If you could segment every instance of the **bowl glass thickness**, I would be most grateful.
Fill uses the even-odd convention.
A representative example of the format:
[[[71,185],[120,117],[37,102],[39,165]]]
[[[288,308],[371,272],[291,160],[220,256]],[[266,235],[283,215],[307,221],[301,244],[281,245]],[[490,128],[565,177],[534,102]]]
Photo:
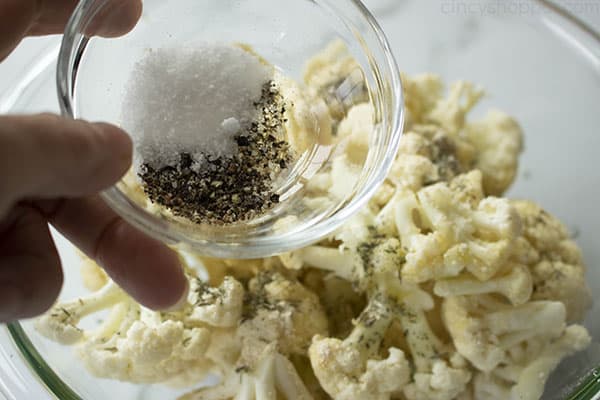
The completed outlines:
[[[402,70],[412,74],[427,71],[441,74],[446,80],[468,79],[485,86],[490,96],[474,113],[480,114],[490,107],[500,108],[516,116],[525,130],[526,144],[517,181],[508,195],[513,198],[528,198],[538,202],[566,223],[576,235],[576,240],[583,250],[594,301],[585,323],[594,340],[589,349],[566,360],[549,379],[543,400],[591,400],[600,395],[600,245],[598,237],[600,230],[600,175],[598,171],[598,150],[600,146],[600,39],[596,33],[588,32],[568,15],[562,15],[539,2],[520,0],[524,11],[482,12],[447,8],[451,1],[425,0],[367,0],[367,4],[383,26]],[[85,371],[71,349],[47,341],[35,331],[31,322],[10,325],[10,331],[0,328],[0,392],[4,392],[9,400],[44,399],[47,390],[62,400],[174,400],[179,392],[158,386],[133,385],[96,379]],[[0,111],[19,113],[57,110],[54,87],[54,65],[57,49],[54,45],[39,54],[37,61],[23,67],[23,77],[0,95]],[[87,293],[81,284],[77,254],[65,240],[57,236],[57,243],[63,260],[66,280],[62,298],[70,299]],[[513,1],[476,2],[483,7],[509,6]]]
[[[178,47],[193,48],[200,43],[241,43],[248,45],[286,76],[301,83],[304,68],[310,57],[323,50],[331,41],[342,40],[362,70],[364,80],[359,77],[359,84],[368,90],[368,97],[375,110],[375,128],[371,135],[370,150],[359,177],[349,184],[350,189],[343,197],[315,206],[308,206],[303,197],[304,187],[314,174],[327,169],[337,146],[322,146],[316,141],[301,155],[279,190],[280,204],[261,217],[229,226],[196,225],[164,214],[158,216],[146,211],[117,186],[104,193],[105,200],[126,219],[151,235],[169,243],[186,245],[203,255],[231,258],[252,258],[276,254],[314,242],[330,233],[361,207],[385,177],[395,153],[401,132],[402,99],[398,70],[385,38],[369,12],[358,1],[252,0],[146,0],[142,17],[131,33],[117,39],[88,38],[85,33],[113,20],[120,10],[109,7],[113,3],[102,0],[90,0],[81,2],[67,28],[58,62],[58,90],[63,114],[71,117],[120,123],[122,100],[134,66],[149,50]],[[342,100],[352,103],[352,95]],[[131,132],[135,142],[136,133]]]

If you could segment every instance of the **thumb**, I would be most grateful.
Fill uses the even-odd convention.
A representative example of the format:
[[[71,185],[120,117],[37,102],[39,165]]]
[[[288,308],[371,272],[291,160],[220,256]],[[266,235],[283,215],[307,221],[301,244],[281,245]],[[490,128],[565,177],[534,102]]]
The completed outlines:
[[[55,115],[45,114],[34,116],[0,116],[0,196],[0,214],[3,201],[5,207],[20,199],[29,198],[78,197],[98,192],[116,183],[131,165],[132,151],[132,143],[128,135],[119,128],[106,124],[64,119]]]

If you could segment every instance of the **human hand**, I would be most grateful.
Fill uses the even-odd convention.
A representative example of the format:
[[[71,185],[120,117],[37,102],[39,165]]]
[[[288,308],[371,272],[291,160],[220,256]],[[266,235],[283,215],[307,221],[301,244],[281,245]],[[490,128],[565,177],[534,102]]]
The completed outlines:
[[[177,303],[186,293],[187,283],[176,254],[163,244],[142,234],[114,213],[96,194],[117,182],[130,167],[132,155],[132,143],[127,134],[118,128],[107,124],[68,120],[54,115],[46,114],[33,116],[0,116],[0,322],[32,317],[45,311],[54,303],[61,289],[63,278],[60,260],[48,227],[49,222],[88,256],[96,260],[116,282],[142,304],[154,309],[166,309]],[[65,23],[76,4],[77,0],[0,0],[0,60],[4,59],[25,36],[62,32]],[[104,11],[101,24],[96,25],[90,33],[103,36],[118,36],[131,30],[141,15],[141,0],[107,0],[109,5]]]

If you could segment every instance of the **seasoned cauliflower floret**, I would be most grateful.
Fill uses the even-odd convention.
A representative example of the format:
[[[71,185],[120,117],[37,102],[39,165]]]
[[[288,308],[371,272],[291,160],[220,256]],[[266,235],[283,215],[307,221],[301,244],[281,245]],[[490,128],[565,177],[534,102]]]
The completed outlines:
[[[280,86],[281,91],[288,105],[285,115],[286,122],[285,123],[286,131],[289,133],[287,137],[290,146],[297,154],[301,154],[312,149],[316,144],[329,145],[332,139],[332,126],[333,122],[327,105],[324,100],[315,94],[313,90],[309,90],[302,88],[290,79],[278,75],[276,79]]]
[[[442,312],[446,326],[453,340],[453,342],[459,354],[468,360],[479,370],[488,372],[492,370],[502,362],[504,358],[504,350],[498,346],[498,339],[486,330],[483,321],[470,314],[468,299],[461,297],[449,297],[444,301]]]
[[[414,383],[409,384],[404,390],[404,394],[407,400],[418,400],[422,399],[439,400],[451,400],[456,399],[458,395],[464,391],[471,378],[471,373],[467,370],[465,361],[458,360],[451,365],[442,360],[438,360],[433,363],[431,373],[416,373],[414,376]]]
[[[532,279],[528,267],[516,265],[511,267],[508,273],[483,282],[472,277],[467,276],[450,279],[438,280],[435,284],[434,289],[435,295],[443,297],[496,293],[503,295],[514,305],[524,304],[530,299],[533,288]]]
[[[576,245],[569,237],[566,227],[557,219],[532,202],[524,201],[512,201],[513,205],[519,214],[523,223],[524,238],[539,256],[530,265],[534,288],[532,296],[533,300],[550,300],[561,301],[567,309],[567,322],[581,321],[592,302],[591,292],[585,280],[585,269],[580,251]]]
[[[115,284],[111,282],[99,291],[83,298],[79,298],[70,302],[60,303],[56,305],[36,321],[36,329],[43,335],[61,344],[74,344],[90,336],[92,333],[84,330],[78,326],[81,320],[85,317],[105,309],[109,309],[127,300],[128,296]]]
[[[402,78],[403,88],[405,95],[406,124],[409,129],[414,124],[423,123],[426,117],[435,106],[437,102],[443,98],[444,84],[440,77],[434,74],[424,74],[409,76],[403,73]]]
[[[212,287],[199,279],[192,280],[190,287],[190,302],[194,307],[187,320],[191,321],[205,323],[217,327],[233,327],[237,324],[242,314],[242,309],[245,291],[242,285],[237,281],[230,277],[226,277],[220,287]]]
[[[464,131],[466,139],[475,147],[478,155],[475,167],[482,172],[485,191],[488,195],[502,195],[513,182],[517,172],[518,158],[523,149],[523,137],[521,128],[515,120],[504,113],[499,111],[490,111],[482,120],[467,124]]]
[[[365,103],[356,106],[350,109],[345,119],[340,123],[337,134],[341,141],[340,147],[342,145],[350,163],[362,165],[364,163],[368,153],[374,127],[373,119],[374,113],[373,106],[369,103]]]
[[[211,366],[204,359],[203,355],[209,343],[209,331],[202,328],[186,329],[182,321],[166,321],[155,324],[150,322],[134,321],[123,336],[112,336],[107,342],[102,337],[86,343],[79,349],[80,357],[88,370],[98,377],[117,379],[137,383],[145,383],[166,382],[173,379],[179,378],[184,374],[194,381],[206,374]]]
[[[277,352],[275,344],[270,344],[260,353],[255,361],[255,366],[253,370],[241,369],[230,371],[219,385],[211,387],[198,389],[179,398],[179,400],[227,400],[232,399],[277,400],[281,398],[278,394],[282,395],[284,399],[295,400],[313,400],[313,397],[298,374],[293,364],[286,358]]]
[[[467,142],[458,137],[451,137],[440,127],[433,125],[414,125],[410,131],[405,132],[401,139],[398,155],[387,178],[397,185],[416,191],[427,185],[441,181],[448,181],[460,174],[467,172],[472,169],[475,155],[473,147]]]
[[[425,119],[429,122],[433,122],[444,127],[452,135],[457,135],[465,126],[467,114],[471,111],[484,95],[483,90],[475,88],[473,84],[469,82],[459,81],[452,85],[447,98],[438,99],[434,107],[428,114]]]
[[[562,336],[555,341],[546,346],[542,352],[537,358],[526,365],[520,375],[516,384],[511,391],[511,400],[536,400],[542,397],[545,383],[553,369],[556,368],[562,359],[576,352],[583,350],[592,342],[588,332],[584,327],[577,325],[567,327]]]
[[[458,276],[464,268],[481,280],[489,280],[505,265],[510,255],[512,245],[520,231],[520,222],[518,216],[507,200],[492,197],[483,199],[477,204],[457,201],[457,199],[468,197],[473,199],[472,192],[481,192],[481,175],[475,171],[467,174],[477,178],[461,178],[461,185],[454,186],[442,183],[424,188],[415,194],[409,191],[399,192],[395,214],[396,226],[403,245],[408,251],[402,273],[403,277],[410,281],[417,282]],[[467,188],[467,183],[475,186]]]
[[[568,322],[574,322],[581,321],[592,304],[592,299],[590,290],[585,279],[585,271],[581,266],[568,264],[559,261],[555,262],[543,260],[532,268],[532,273],[534,280],[534,292],[532,298],[536,300],[555,300],[560,301],[566,306],[568,318]]]
[[[531,302],[515,307],[506,306],[498,311],[489,308],[486,304],[478,302],[476,298],[466,297],[450,297],[445,299],[442,310],[444,321],[459,354],[468,360],[478,369],[484,372],[491,372],[508,358],[506,351],[522,342],[535,339],[540,341],[553,339],[561,335],[566,325],[566,312],[563,303],[546,301]]]
[[[413,77],[403,77],[406,105],[407,134],[414,132],[437,132],[437,140],[429,136],[429,140],[433,140],[438,151],[428,154],[411,151],[401,144],[400,155],[392,175],[409,182],[411,177],[427,177],[434,180],[448,180],[458,173],[464,173],[471,169],[479,169],[483,175],[483,184],[486,195],[503,195],[515,178],[518,166],[518,158],[523,149],[523,136],[521,128],[515,120],[501,111],[491,111],[480,121],[467,122],[467,115],[477,104],[483,96],[483,91],[466,82],[458,82],[451,86],[448,96],[444,97],[444,86],[439,77],[434,75],[420,75]],[[415,154],[427,158],[438,167],[438,176],[427,170],[428,165],[423,160],[415,159]],[[404,143],[409,143],[412,139],[403,139]],[[406,153],[412,156],[403,157]],[[407,166],[414,167],[412,171]]]
[[[328,327],[327,319],[316,295],[308,290],[297,281],[285,278],[281,273],[265,272],[260,274],[249,283],[249,289],[245,302],[245,310],[238,330],[238,334],[243,344],[242,362],[251,362],[257,355],[255,350],[264,347],[266,343],[277,343],[279,352],[285,355],[294,354],[305,354],[314,335],[327,333]]]
[[[378,357],[379,350],[385,331],[390,325],[392,316],[390,312],[388,303],[379,299],[373,299],[356,321],[356,325],[350,336],[343,340],[318,336],[314,338],[309,350],[309,354],[314,372],[326,392],[334,398],[340,400],[369,399],[388,400],[394,394],[400,393],[405,384],[409,381],[410,373],[410,367],[402,351],[394,348],[389,348],[389,356],[383,360]]]

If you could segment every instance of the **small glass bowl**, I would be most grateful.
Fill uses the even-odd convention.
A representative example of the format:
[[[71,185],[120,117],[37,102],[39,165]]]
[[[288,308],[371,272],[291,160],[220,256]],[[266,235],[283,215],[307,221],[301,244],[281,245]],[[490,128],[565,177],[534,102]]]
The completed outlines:
[[[119,10],[110,10],[117,3],[100,0],[83,0],[79,4],[66,29],[58,61],[57,78],[60,106],[64,116],[105,121],[120,125],[121,105],[130,75],[136,63],[149,50],[160,48],[191,47],[198,43],[215,42],[248,45],[284,75],[300,83],[306,62],[333,42],[343,43],[358,67],[343,78],[332,92],[345,114],[355,103],[369,101],[374,111],[374,128],[370,136],[369,151],[354,181],[346,182],[347,192],[329,201],[307,203],[305,193],[312,177],[330,168],[334,158],[341,150],[338,144],[321,145],[316,140],[299,158],[278,195],[281,201],[276,207],[258,218],[236,224],[220,226],[194,224],[165,212],[150,212],[144,202],[132,195],[131,178],[102,193],[105,201],[128,221],[150,235],[167,243],[189,248],[207,256],[230,258],[251,258],[268,256],[304,246],[330,234],[364,205],[385,177],[397,150],[403,122],[403,103],[399,72],[385,36],[372,16],[359,0],[283,0],[146,0],[141,18],[133,30],[123,37],[109,39],[90,37],[87,33],[97,30]],[[363,96],[354,96],[351,89],[360,86]],[[135,141],[136,132],[129,132]]]

